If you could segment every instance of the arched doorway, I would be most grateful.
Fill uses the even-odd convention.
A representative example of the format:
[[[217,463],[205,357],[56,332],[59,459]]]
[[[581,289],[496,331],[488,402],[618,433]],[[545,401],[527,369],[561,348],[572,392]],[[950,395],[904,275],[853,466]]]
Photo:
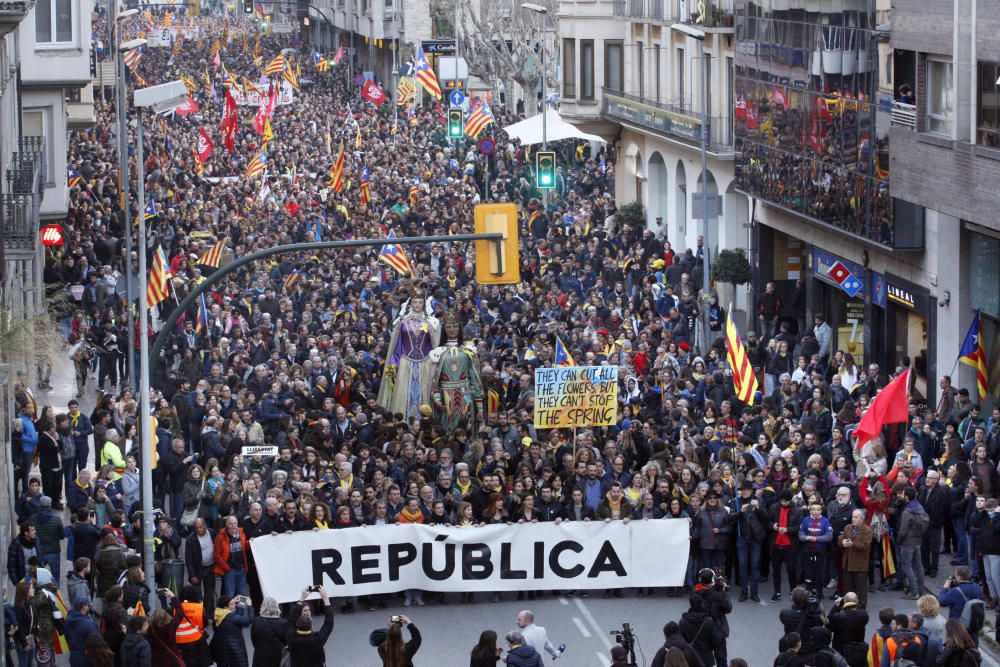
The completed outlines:
[[[648,206],[645,200],[645,183],[647,179],[646,170],[643,158],[641,152],[637,150],[634,159],[634,165],[635,201],[642,203],[647,210],[647,223],[648,221]]]
[[[674,213],[674,218],[670,238],[676,252],[679,250],[686,233],[687,223],[687,196],[686,173],[685,165],[682,160],[678,160],[676,167]]]
[[[668,175],[665,163],[660,153],[654,152],[649,159],[647,180],[648,186],[648,199],[647,228],[654,232],[660,238],[668,236]]]
[[[720,235],[718,227],[721,205],[718,201],[718,187],[714,175],[708,169],[707,176],[708,211],[704,235],[705,248],[709,251],[709,262],[713,261],[718,252]],[[697,247],[697,236],[703,232],[700,219],[695,221],[695,229],[689,233],[689,240],[693,248]],[[694,199],[700,199],[703,195],[702,175],[699,173]],[[698,203],[692,203],[692,209],[697,212],[701,210],[702,204],[700,200]]]

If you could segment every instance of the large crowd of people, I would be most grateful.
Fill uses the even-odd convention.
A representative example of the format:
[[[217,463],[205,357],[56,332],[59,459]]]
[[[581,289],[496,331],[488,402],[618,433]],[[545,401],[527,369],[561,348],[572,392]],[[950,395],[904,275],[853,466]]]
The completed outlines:
[[[835,349],[823,314],[803,323],[767,288],[757,303],[758,332],[746,332],[746,351],[761,383],[753,405],[742,404],[733,391],[717,304],[696,289],[701,247],[675,251],[666,239],[615,216],[612,148],[560,145],[558,186],[545,201],[533,185],[530,152],[500,130],[518,117],[494,99],[496,153],[487,162],[470,141],[448,142],[439,105],[425,97],[398,112],[364,102],[341,64],[330,72],[315,71],[310,47],[297,41],[300,91],[271,115],[267,173],[249,180],[244,171],[263,144],[243,107],[232,153],[218,133],[227,75],[246,87],[291,41],[231,16],[196,17],[202,35],[178,48],[146,48],[137,71],[151,84],[185,76],[199,111],[146,122],[144,179],[136,181],[135,127],[130,128],[130,208],[121,210],[114,104],[98,101],[96,126],[71,132],[68,159],[83,181],[72,190],[63,251],[50,256],[45,280],[81,297],[63,321],[81,400],[95,405],[48,405],[24,377],[18,388],[15,451],[20,529],[7,550],[8,574],[17,591],[5,611],[6,636],[22,667],[68,652],[73,665],[248,665],[247,626],[255,665],[342,665],[325,653],[336,606],[324,588],[303,591],[299,604],[280,605],[262,592],[249,540],[276,532],[342,529],[400,522],[463,525],[554,521],[683,520],[691,527],[689,566],[677,587],[601,591],[605,597],[688,596],[689,612],[666,625],[654,666],[746,665],[727,653],[728,613],[759,597],[759,582],[773,579],[772,601],[790,603],[781,613],[780,665],[979,665],[977,642],[986,611],[1000,600],[999,409],[988,418],[945,377],[936,410],[912,402],[910,420],[857,451],[850,436],[868,402],[898,369],[859,368],[849,353]],[[118,278],[138,265],[123,249],[141,187],[150,203],[147,257],[163,252],[171,273],[169,295],[133,333],[153,339],[179,301],[217,268],[198,261],[225,239],[222,265],[260,249],[295,242],[470,233],[475,203],[516,202],[522,212],[521,283],[502,287],[477,284],[471,243],[446,242],[404,247],[413,270],[404,276],[379,258],[379,247],[280,255],[236,270],[209,288],[205,306],[184,312],[152,370],[156,579],[177,584],[152,591],[143,570],[140,489],[139,400],[126,371],[135,358]],[[611,427],[539,430],[533,425],[534,369],[555,364],[557,340],[580,365],[617,365],[620,379],[618,421]],[[489,630],[472,651],[471,665],[541,665],[541,654],[562,655],[523,611],[502,650]],[[336,600],[343,614],[446,603],[479,604],[513,594],[407,592]],[[400,614],[372,641],[385,665],[411,665],[421,633]],[[432,331],[441,338],[425,345],[463,343],[460,359],[474,361],[461,378],[427,371],[418,338]],[[881,609],[876,637],[866,636],[868,592],[901,589],[915,613]],[[328,187],[328,175],[342,145],[346,154],[341,192]],[[200,172],[194,158],[202,129],[217,145]],[[695,336],[701,307],[709,308],[715,341]],[[937,582],[943,553],[952,554],[956,578]],[[243,455],[253,445],[276,446],[276,456]],[[361,178],[367,169],[371,201],[362,204]],[[97,15],[94,29],[108,41],[106,16]],[[211,62],[215,43],[225,71]],[[614,665],[629,658],[616,648]]]

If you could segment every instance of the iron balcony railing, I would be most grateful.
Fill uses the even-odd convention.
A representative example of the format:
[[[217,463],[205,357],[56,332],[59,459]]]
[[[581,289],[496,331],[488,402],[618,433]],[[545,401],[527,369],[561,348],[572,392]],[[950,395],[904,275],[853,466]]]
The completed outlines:
[[[44,138],[37,136],[21,136],[18,141],[17,151],[12,153],[11,164],[5,175],[3,193],[0,197],[0,213],[5,248],[34,249],[39,226],[41,200],[44,193],[47,164]]]
[[[656,101],[607,88],[602,88],[602,115],[607,118],[632,124],[672,138],[687,142],[697,147],[701,143],[702,121],[700,113],[688,108],[661,103]],[[726,116],[709,116],[706,136],[707,150],[714,154],[731,155],[733,151],[733,136],[731,119]]]
[[[14,194],[6,193],[0,196],[0,217],[2,221],[3,239],[5,249],[19,249],[30,250],[34,249],[38,230],[38,224],[36,200],[38,196],[31,194]]]

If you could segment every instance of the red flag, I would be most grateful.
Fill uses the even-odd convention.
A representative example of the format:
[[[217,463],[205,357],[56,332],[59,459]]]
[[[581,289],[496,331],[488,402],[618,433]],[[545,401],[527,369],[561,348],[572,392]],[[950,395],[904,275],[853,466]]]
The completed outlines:
[[[743,96],[739,96],[735,103],[735,107],[734,114],[736,119],[745,119],[747,114],[747,101]]]
[[[361,96],[374,104],[378,107],[388,99],[384,91],[375,83],[369,79],[366,79],[362,85]]]
[[[202,163],[206,163],[214,148],[214,144],[206,131],[203,127],[199,133],[197,148],[198,156]]]
[[[236,102],[231,93],[231,90],[227,87],[225,90],[225,106],[220,127],[223,131],[224,137],[224,145],[230,154],[234,149],[235,139],[235,133],[238,123],[238,111]]]
[[[267,105],[266,101],[259,106],[258,110],[255,114],[253,124],[254,130],[259,134],[263,135],[265,130],[265,126],[267,118]]]
[[[908,395],[910,375],[910,369],[904,372],[879,392],[863,416],[859,424],[854,431],[857,441],[856,447],[860,449],[865,443],[880,435],[883,428],[886,424],[905,423],[908,419]]]
[[[185,102],[175,108],[175,112],[180,116],[185,116],[191,113],[199,111],[199,107],[190,94]]]
[[[343,45],[339,45],[333,59],[333,64],[334,66],[338,65],[341,61],[343,57],[344,53],[344,49]]]
[[[782,89],[775,85],[776,86],[772,86],[772,102],[780,105],[786,109],[789,107],[789,104],[786,93]]]
[[[279,97],[279,84],[273,80],[270,85],[269,94],[266,103],[265,115],[268,117],[272,116],[278,105]]]
[[[757,129],[759,125],[759,118],[757,109],[753,100],[747,101],[746,116],[746,127],[750,130]]]

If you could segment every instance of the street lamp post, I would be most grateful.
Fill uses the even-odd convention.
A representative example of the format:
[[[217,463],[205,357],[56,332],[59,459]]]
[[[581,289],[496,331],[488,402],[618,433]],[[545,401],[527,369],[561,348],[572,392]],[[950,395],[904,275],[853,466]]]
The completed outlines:
[[[543,150],[547,150],[547,83],[546,79],[547,71],[545,33],[545,27],[544,22],[549,10],[545,7],[534,3],[526,2],[521,4],[521,8],[540,14],[542,18],[541,65],[542,74],[541,78],[542,94],[542,103],[541,107],[542,117],[542,138]],[[542,191],[543,197],[543,204],[546,215],[548,214],[549,194],[549,190],[546,189]]]
[[[143,553],[144,573],[151,590],[155,591],[154,527],[153,520],[153,441],[151,429],[150,376],[148,325],[147,271],[146,258],[147,243],[145,217],[144,158],[143,135],[143,110],[148,107],[158,111],[174,108],[187,100],[187,90],[182,80],[177,80],[165,84],[136,90],[133,96],[137,122],[136,146],[138,207],[139,319],[141,330],[138,337],[140,355],[139,378],[141,453],[141,496],[143,519]],[[152,596],[150,602],[152,607],[159,603],[156,597]]]
[[[701,83],[701,115],[700,150],[701,169],[702,221],[701,229],[702,237],[702,268],[703,272],[701,309],[703,317],[704,335],[704,348],[708,348],[710,333],[710,319],[707,305],[710,288],[710,268],[708,238],[708,189],[707,146],[709,129],[708,124],[708,81],[704,43],[706,32],[687,24],[678,23],[672,25],[671,29],[698,41],[701,49],[701,65],[700,69]]]
[[[118,52],[117,57],[116,113],[118,125],[120,195],[121,207],[124,215],[126,260],[124,265],[126,300],[126,317],[128,337],[127,369],[129,386],[134,390],[136,386],[136,371],[133,352],[135,348],[135,331],[132,307],[132,294],[134,287],[132,267],[132,257],[133,247],[128,205],[129,184],[128,163],[128,138],[127,115],[125,108],[126,100],[126,68],[123,53],[129,49],[118,48],[127,45],[121,41],[121,22],[125,19],[138,14],[139,10],[134,8],[118,13],[114,21],[115,48]]]

